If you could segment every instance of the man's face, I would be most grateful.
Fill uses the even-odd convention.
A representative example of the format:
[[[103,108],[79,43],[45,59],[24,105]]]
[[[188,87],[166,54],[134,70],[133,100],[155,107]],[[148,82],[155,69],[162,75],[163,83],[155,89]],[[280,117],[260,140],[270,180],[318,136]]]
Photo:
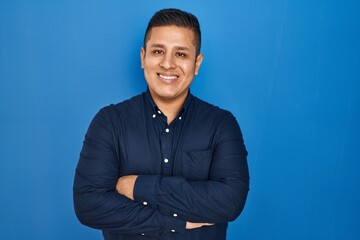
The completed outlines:
[[[150,92],[155,101],[167,102],[185,99],[190,85],[193,80],[195,75],[197,75],[203,58],[202,54],[196,55],[196,48],[194,44],[194,35],[193,31],[187,28],[174,26],[164,26],[162,27],[155,27],[150,30],[148,39],[146,43],[146,48],[141,48],[141,63]]]

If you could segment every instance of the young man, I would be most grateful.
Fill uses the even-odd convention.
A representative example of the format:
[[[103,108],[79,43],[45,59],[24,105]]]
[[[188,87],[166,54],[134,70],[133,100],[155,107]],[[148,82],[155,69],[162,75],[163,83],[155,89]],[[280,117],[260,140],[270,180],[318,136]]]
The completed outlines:
[[[204,56],[200,53],[201,37],[199,24],[197,18],[191,14],[177,9],[165,9],[156,13],[150,21],[145,34],[144,45],[140,52],[141,63],[148,86],[147,91],[124,102],[103,108],[94,118],[87,132],[76,172],[74,184],[74,203],[77,216],[84,225],[103,230],[104,239],[144,239],[219,240],[226,239],[227,223],[235,219],[243,209],[249,187],[249,179],[247,163],[247,154],[240,129],[233,115],[229,112],[213,106],[194,97],[189,91],[189,87],[201,65]]]

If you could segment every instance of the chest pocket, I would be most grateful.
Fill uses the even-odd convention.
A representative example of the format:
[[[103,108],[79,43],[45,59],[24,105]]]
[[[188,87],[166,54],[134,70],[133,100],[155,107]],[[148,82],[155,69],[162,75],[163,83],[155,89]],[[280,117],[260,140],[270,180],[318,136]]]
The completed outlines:
[[[207,180],[209,175],[209,173],[212,157],[212,149],[207,150],[182,152],[181,158],[178,164],[176,164],[175,170],[177,175],[183,176],[187,179],[192,180]]]

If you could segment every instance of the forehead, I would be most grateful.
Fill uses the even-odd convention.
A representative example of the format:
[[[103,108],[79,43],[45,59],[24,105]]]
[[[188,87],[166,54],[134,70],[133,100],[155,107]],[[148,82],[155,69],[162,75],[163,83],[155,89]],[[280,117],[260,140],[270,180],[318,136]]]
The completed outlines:
[[[183,27],[173,26],[163,26],[159,27],[154,27],[149,31],[146,42],[147,47],[149,47],[149,45],[155,44],[159,44],[170,47],[174,45],[179,46],[196,49],[195,48],[195,33],[191,29]]]

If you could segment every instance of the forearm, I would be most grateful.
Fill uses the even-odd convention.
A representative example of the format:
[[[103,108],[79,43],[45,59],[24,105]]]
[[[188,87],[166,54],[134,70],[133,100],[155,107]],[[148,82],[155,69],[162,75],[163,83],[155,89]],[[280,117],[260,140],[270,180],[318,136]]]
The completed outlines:
[[[129,234],[134,233],[140,233],[148,231],[170,232],[173,230],[180,232],[185,231],[185,221],[164,215],[148,206],[135,202],[117,193],[114,188],[113,190],[97,188],[78,173],[77,173],[75,178],[74,189],[74,204],[76,214],[81,223],[91,227],[103,230],[112,230],[122,232]]]
[[[141,176],[140,175],[135,186],[135,200],[141,202],[145,201],[154,208],[158,208],[163,214],[170,215],[176,214],[180,219],[192,222],[203,222],[216,223],[227,222],[235,219],[240,213],[244,206],[248,190],[248,184],[241,182],[226,183],[218,181],[189,181],[184,178],[180,177]]]
[[[118,193],[126,197],[131,200],[134,200],[134,186],[136,181],[138,177],[137,175],[130,175],[128,176],[124,176],[119,178],[116,185],[116,189]],[[186,222],[186,229],[192,229],[199,228],[205,226],[210,226],[214,224],[210,223],[196,223],[190,222],[185,219],[181,219]],[[178,215],[176,214],[172,214],[172,217],[178,217]],[[147,205],[147,202],[143,202],[143,204]]]

